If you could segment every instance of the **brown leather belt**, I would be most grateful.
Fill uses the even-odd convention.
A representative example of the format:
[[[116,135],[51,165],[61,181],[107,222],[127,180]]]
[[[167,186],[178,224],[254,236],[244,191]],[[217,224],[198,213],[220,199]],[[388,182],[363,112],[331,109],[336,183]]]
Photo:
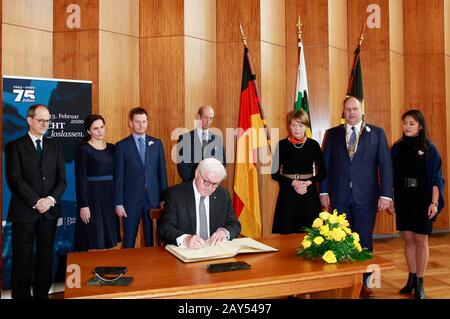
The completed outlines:
[[[295,180],[306,180],[311,178],[315,175],[311,174],[286,174],[282,173],[280,174],[288,178]]]

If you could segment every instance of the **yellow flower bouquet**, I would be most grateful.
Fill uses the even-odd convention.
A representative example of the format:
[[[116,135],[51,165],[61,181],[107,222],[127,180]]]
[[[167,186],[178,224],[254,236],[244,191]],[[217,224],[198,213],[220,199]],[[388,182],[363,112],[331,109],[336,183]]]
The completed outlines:
[[[326,212],[321,212],[318,218],[315,219],[311,228],[303,228],[307,233],[302,241],[301,246],[297,251],[297,255],[310,259],[320,258],[329,263],[336,263],[342,261],[360,261],[370,259],[373,257],[371,252],[366,248],[362,248],[360,242],[359,234],[351,231],[349,223],[346,218],[346,214],[338,214],[337,210],[334,210],[333,214]]]

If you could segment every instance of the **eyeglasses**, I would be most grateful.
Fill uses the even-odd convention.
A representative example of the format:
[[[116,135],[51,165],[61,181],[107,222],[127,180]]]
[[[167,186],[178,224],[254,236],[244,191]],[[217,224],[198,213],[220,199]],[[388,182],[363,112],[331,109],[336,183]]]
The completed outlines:
[[[205,179],[199,171],[199,174],[201,177],[203,181],[203,185],[207,187],[211,186],[212,188],[216,188],[218,187],[220,183],[213,183],[210,181]]]
[[[49,120],[40,119],[32,118],[35,119],[37,121],[38,121],[39,124],[44,125],[44,124],[49,125],[51,122],[50,118]]]

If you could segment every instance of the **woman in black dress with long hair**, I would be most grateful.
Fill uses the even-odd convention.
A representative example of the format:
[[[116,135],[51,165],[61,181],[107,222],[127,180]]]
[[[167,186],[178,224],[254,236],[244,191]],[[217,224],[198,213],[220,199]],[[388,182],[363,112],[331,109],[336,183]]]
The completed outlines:
[[[404,232],[405,244],[405,255],[408,267],[409,275],[406,286],[400,290],[400,294],[410,294],[413,290],[416,299],[425,299],[423,279],[429,256],[428,237],[432,231],[432,225],[443,206],[443,199],[442,195],[444,184],[442,176],[442,163],[441,158],[436,148],[431,142],[424,117],[421,111],[412,109],[403,114],[403,136],[393,146],[391,151],[394,169],[394,204],[396,215],[397,230]]]
[[[85,251],[93,249],[102,249],[111,248],[117,245],[120,241],[120,230],[119,217],[115,214],[114,197],[114,145],[105,142],[105,121],[101,115],[91,114],[84,121],[86,133],[85,141],[81,144],[77,150],[75,162],[76,180],[76,187],[78,211],[75,235],[75,249],[79,251]]]
[[[311,227],[314,220],[321,211],[321,205],[319,195],[317,191],[316,183],[325,178],[326,174],[322,152],[318,142],[306,136],[306,132],[310,125],[309,115],[302,110],[290,112],[288,115],[288,129],[290,133],[288,138],[280,140],[274,155],[272,169],[272,179],[278,182],[280,187],[276,205],[272,232],[284,234],[303,232],[302,227]],[[314,164],[316,169],[314,173]]]

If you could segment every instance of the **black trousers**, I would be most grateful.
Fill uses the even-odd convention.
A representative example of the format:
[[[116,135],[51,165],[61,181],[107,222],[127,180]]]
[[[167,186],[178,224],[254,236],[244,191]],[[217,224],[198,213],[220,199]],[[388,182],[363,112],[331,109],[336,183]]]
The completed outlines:
[[[13,299],[31,299],[31,287],[33,287],[33,299],[48,299],[48,292],[51,286],[52,272],[52,257],[54,240],[56,229],[57,220],[49,220],[41,214],[36,222],[12,222],[12,277],[11,282]],[[33,249],[36,244],[36,254],[34,262],[34,275],[33,272]]]

